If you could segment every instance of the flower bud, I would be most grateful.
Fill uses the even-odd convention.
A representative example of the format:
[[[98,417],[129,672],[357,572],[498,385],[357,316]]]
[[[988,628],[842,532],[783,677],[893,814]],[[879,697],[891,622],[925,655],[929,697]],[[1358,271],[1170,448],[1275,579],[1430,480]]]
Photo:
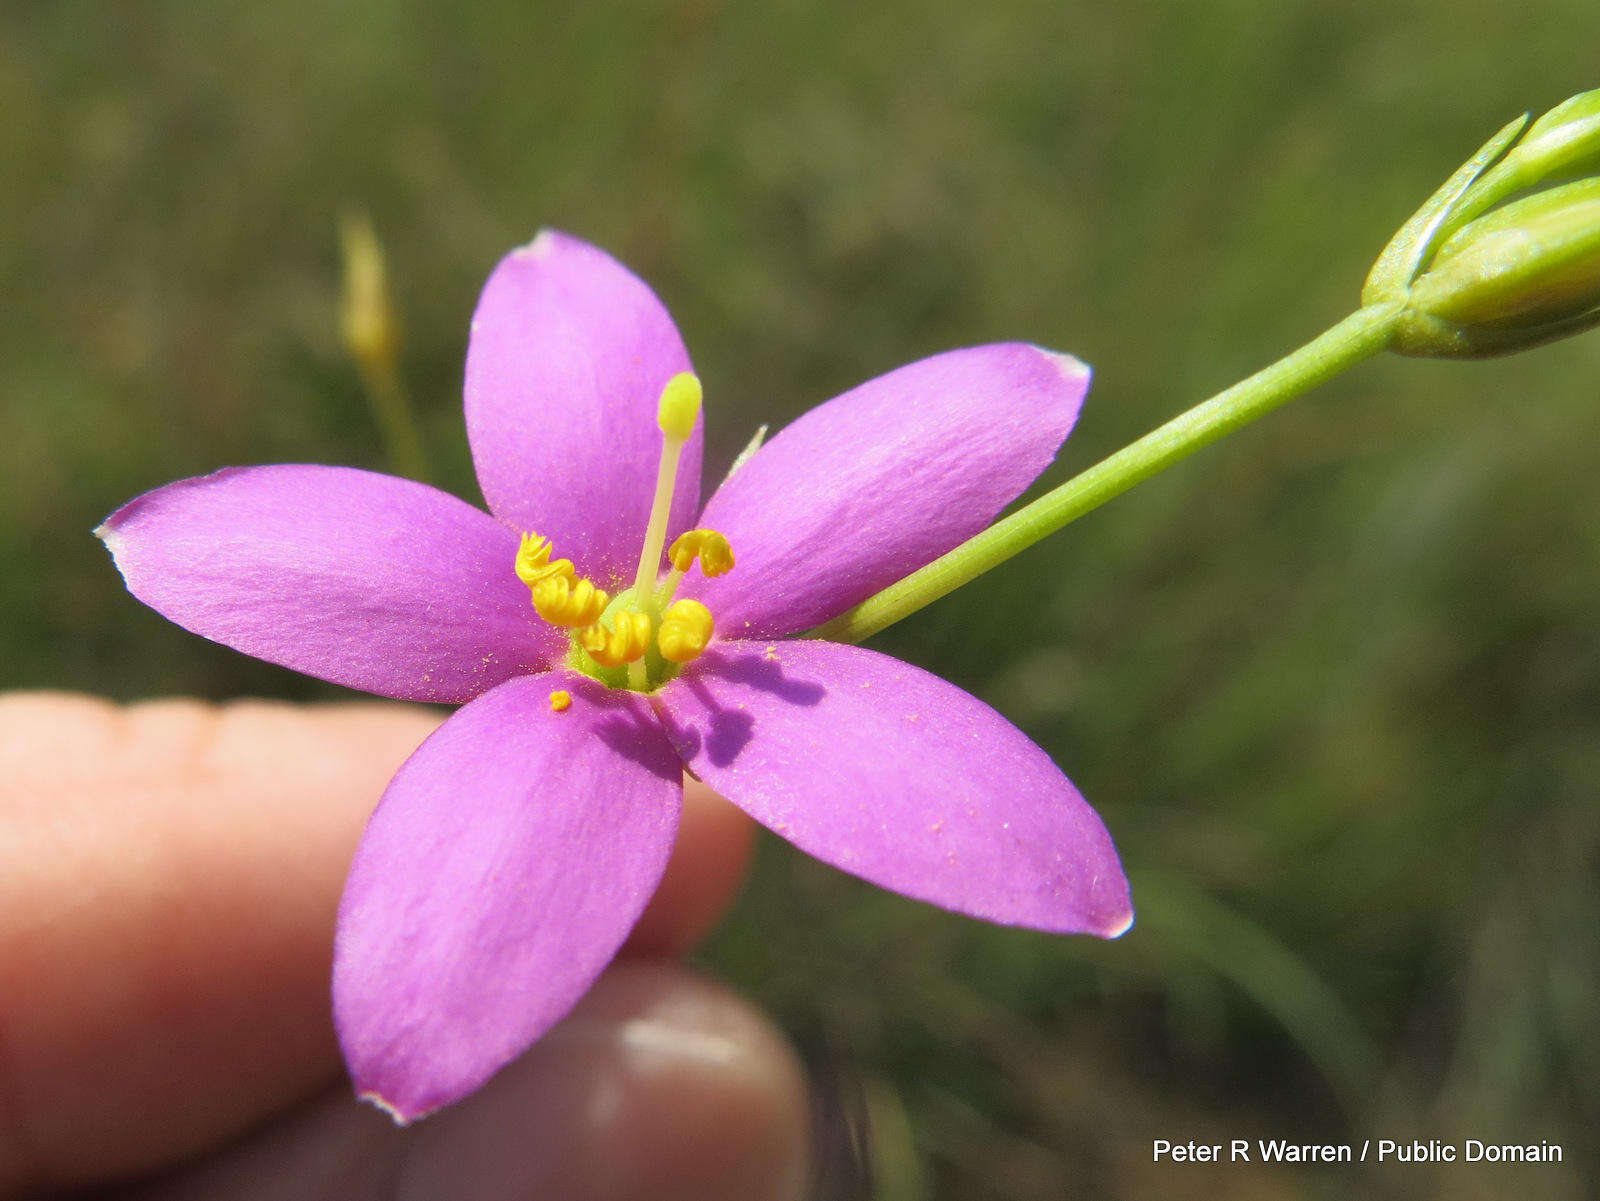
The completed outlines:
[[[1519,182],[1523,187],[1600,170],[1600,88],[1571,98],[1551,110],[1531,124],[1524,136],[1496,169],[1520,175]]]
[[[340,237],[343,262],[343,292],[340,315],[341,333],[346,347],[365,373],[381,373],[394,370],[400,339],[398,320],[390,297],[383,254],[371,222],[362,214],[345,215],[340,224]]]
[[[1456,172],[1385,248],[1362,291],[1364,304],[1401,303],[1404,308],[1393,346],[1403,354],[1438,357],[1479,357],[1512,352],[1600,325],[1600,92],[1577,95],[1530,123],[1526,115],[1507,126]]]
[[[1600,301],[1600,177],[1563,185],[1510,203],[1464,226],[1441,245],[1427,271],[1412,286],[1412,301],[1417,309],[1456,324],[1488,325],[1518,321],[1536,323],[1561,320],[1587,310]]]
[[[1600,169],[1600,89],[1575,96],[1534,121],[1503,157],[1477,179],[1439,228],[1439,241],[1447,238],[1473,219],[1500,202],[1534,189],[1578,178]]]

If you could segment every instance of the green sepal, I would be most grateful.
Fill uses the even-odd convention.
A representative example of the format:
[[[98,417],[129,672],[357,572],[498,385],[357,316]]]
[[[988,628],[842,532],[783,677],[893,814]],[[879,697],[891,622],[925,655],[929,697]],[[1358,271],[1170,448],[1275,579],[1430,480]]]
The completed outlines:
[[[1391,350],[1411,357],[1465,359],[1481,359],[1505,356],[1583,333],[1600,325],[1600,308],[1563,319],[1534,326],[1464,328],[1423,314],[1408,311],[1399,323]]]
[[[1446,222],[1468,189],[1495,163],[1500,159],[1528,126],[1531,115],[1525,113],[1505,126],[1451,176],[1401,228],[1380,254],[1364,285],[1361,296],[1364,307],[1402,298],[1416,277]]]

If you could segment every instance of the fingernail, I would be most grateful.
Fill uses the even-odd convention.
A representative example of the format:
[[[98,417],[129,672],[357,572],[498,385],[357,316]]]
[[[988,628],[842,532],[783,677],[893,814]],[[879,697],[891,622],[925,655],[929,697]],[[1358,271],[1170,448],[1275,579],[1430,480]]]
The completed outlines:
[[[406,1201],[465,1196],[489,1200],[547,1196],[583,1201],[703,1201],[708,1198],[790,1201],[801,1196],[806,1180],[808,1128],[803,1076],[793,1051],[767,1020],[740,997],[673,964],[621,964],[613,968],[569,1019],[471,1099],[420,1124],[403,1172]]]

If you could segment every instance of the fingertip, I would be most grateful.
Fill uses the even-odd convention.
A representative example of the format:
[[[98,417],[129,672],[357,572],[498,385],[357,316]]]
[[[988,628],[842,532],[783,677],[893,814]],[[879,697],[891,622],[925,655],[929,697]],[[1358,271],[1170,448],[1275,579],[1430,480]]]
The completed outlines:
[[[0,697],[0,973],[16,983],[0,999],[0,1020],[8,1040],[5,1086],[23,1099],[16,1113],[0,1113],[0,1193],[30,1180],[64,1187],[143,1168],[211,1146],[308,1092],[338,1070],[327,1001],[334,911],[355,841],[389,777],[443,717],[438,710],[388,703],[300,706],[248,700],[217,707],[193,700],[164,700],[123,707],[90,697],[35,692]],[[642,957],[679,955],[703,937],[732,901],[749,861],[755,829],[742,812],[690,779],[679,840],[662,885],[625,951]]]
[[[809,1116],[804,1073],[790,1044],[765,1016],[737,994],[676,964],[615,964],[565,1021],[473,1096],[403,1129],[341,1089],[200,1166],[136,1194],[143,1201],[196,1201],[224,1197],[234,1201],[298,1201],[306,1197],[366,1195],[379,1187],[417,1201],[511,1201],[532,1196],[577,1201],[702,1201],[711,1197],[747,1201],[793,1201],[802,1194],[809,1168]]]
[[[531,1171],[541,1183],[531,1193],[587,1201],[697,1201],[710,1197],[789,1201],[802,1195],[809,1163],[809,1116],[804,1072],[790,1043],[765,1015],[733,990],[675,964],[619,964],[608,973],[570,1018],[467,1105],[440,1115],[433,1155],[416,1182],[420,1197],[455,1197],[451,1187],[476,1165],[483,1176],[465,1194],[483,1198],[518,1197]],[[525,1141],[535,1128],[544,1134],[541,1151],[528,1151]]]
[[[327,1006],[333,915],[350,852],[389,775],[439,719],[430,710],[384,703],[305,707],[260,701],[214,706],[192,700],[160,700],[124,707],[89,697],[36,692],[0,697],[0,980],[0,1026],[7,1036],[3,1088],[16,1102],[0,1116],[0,1193],[28,1182],[65,1186],[147,1166],[225,1138],[315,1087],[338,1069]]]

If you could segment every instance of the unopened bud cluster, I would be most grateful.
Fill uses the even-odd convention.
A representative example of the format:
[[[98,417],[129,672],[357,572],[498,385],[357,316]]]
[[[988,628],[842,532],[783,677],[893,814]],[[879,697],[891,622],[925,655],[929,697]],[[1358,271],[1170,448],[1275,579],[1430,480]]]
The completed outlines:
[[[1392,348],[1411,355],[1468,358],[1510,353],[1600,324],[1600,89],[1574,97],[1531,123],[1526,114],[1500,131],[1422,207],[1387,246],[1369,276],[1362,297],[1364,305],[1399,303],[1405,306]]]

